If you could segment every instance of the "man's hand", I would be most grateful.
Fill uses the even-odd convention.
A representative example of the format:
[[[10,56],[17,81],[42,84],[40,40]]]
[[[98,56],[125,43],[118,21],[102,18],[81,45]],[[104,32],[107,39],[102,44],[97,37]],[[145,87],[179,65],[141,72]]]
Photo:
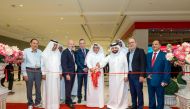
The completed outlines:
[[[128,77],[124,77],[124,81],[127,82],[128,82]]]
[[[45,80],[46,80],[46,75],[42,75],[42,79]]]
[[[145,78],[143,77],[139,77],[139,82],[143,83],[145,80]]]
[[[60,74],[60,81],[63,77],[62,74]]]
[[[23,79],[26,81],[28,81],[28,76],[23,76]]]
[[[83,70],[84,72],[88,72],[88,68],[84,68]]]
[[[164,87],[168,85],[167,83],[163,82],[161,82],[161,86]]]
[[[66,75],[66,80],[69,80],[70,82],[71,79],[69,74]]]
[[[97,68],[100,68],[100,64],[98,62],[96,65]]]
[[[152,79],[151,75],[152,74],[148,75],[148,77],[146,78]]]
[[[95,70],[95,68],[90,68],[90,72],[94,72]]]

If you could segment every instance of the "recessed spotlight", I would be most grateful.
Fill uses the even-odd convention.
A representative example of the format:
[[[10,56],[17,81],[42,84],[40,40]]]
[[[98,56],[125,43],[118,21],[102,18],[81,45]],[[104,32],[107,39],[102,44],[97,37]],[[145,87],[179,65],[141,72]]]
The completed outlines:
[[[63,16],[62,18],[61,16],[60,20],[64,20]]]
[[[11,7],[16,7],[16,5],[12,4]]]
[[[21,4],[17,6],[22,7],[25,5]]]
[[[19,7],[23,7],[25,5],[21,4],[13,4],[10,6],[14,8]]]

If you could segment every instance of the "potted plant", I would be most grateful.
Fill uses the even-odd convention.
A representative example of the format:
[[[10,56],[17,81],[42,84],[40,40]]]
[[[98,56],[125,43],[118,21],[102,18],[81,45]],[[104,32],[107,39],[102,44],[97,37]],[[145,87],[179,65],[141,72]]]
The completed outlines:
[[[190,72],[189,74],[190,70],[190,43],[186,42],[182,43],[181,45],[177,45],[176,49],[169,46],[168,47],[167,49],[169,49],[167,54],[166,55],[166,59],[171,62],[175,64],[173,65],[178,65],[182,67],[183,72],[182,79],[186,81],[186,85],[184,89],[179,89],[181,90],[177,93],[178,99],[179,97],[180,108],[185,109],[189,108],[190,106]]]
[[[181,73],[179,73],[177,77],[177,81],[179,88],[179,90],[181,90],[185,88],[187,83],[182,77],[184,75]]]
[[[169,84],[165,87],[165,105],[164,109],[171,109],[170,106],[173,106],[177,104],[177,102],[176,97],[178,97],[174,94],[178,92],[179,88],[177,84],[177,82],[175,82],[175,81],[171,79]]]

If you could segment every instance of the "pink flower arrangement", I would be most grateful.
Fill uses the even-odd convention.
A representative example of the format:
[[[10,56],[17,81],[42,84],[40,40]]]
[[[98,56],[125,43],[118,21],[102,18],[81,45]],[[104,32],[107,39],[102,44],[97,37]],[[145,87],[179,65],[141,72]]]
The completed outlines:
[[[168,53],[166,55],[166,59],[172,62],[173,62],[178,65],[182,66],[186,64],[190,64],[190,43],[185,42],[180,45],[176,45],[178,46],[175,48],[171,48],[170,46],[169,50],[170,49]]]
[[[23,59],[23,53],[20,49],[15,46],[10,46],[0,43],[0,61],[7,63],[21,63]]]

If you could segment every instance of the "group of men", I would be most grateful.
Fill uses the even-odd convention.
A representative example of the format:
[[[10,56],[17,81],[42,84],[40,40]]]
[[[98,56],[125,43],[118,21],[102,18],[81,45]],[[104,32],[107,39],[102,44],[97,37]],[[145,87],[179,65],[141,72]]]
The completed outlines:
[[[165,52],[160,51],[161,43],[157,40],[153,41],[152,46],[153,52],[146,55],[143,49],[137,47],[136,39],[132,38],[128,38],[128,48],[126,48],[122,40],[117,40],[110,45],[110,54],[105,57],[102,47],[96,43],[92,45],[90,51],[85,48],[85,40],[80,38],[79,43],[80,48],[75,52],[75,44],[73,40],[68,40],[68,47],[63,51],[59,49],[59,42],[51,40],[42,53],[38,48],[39,43],[37,39],[32,39],[30,43],[31,47],[24,50],[24,61],[22,64],[22,71],[23,77],[26,82],[27,92],[28,105],[28,109],[32,109],[34,104],[35,107],[41,107],[41,101],[42,105],[45,109],[59,109],[60,97],[60,79],[64,79],[65,83],[65,103],[68,107],[73,108],[75,103],[71,97],[71,93],[75,79],[76,73],[77,75],[78,89],[77,93],[78,103],[81,103],[82,97],[82,86],[84,83],[84,100],[87,100],[87,107],[95,107],[104,108],[104,97],[97,97],[100,96],[104,96],[104,83],[103,76],[102,74],[99,78],[98,88],[90,87],[92,86],[91,73],[96,71],[100,71],[103,75],[103,72],[102,68],[108,64],[109,64],[109,100],[107,104],[107,108],[116,109],[128,109],[128,85],[130,90],[132,102],[132,109],[143,109],[144,105],[143,90],[143,83],[147,77],[149,101],[149,109],[163,109],[164,105],[164,87],[169,83],[170,77],[169,73],[171,69],[170,64],[165,57]],[[35,81],[36,97],[35,102],[33,102],[32,95],[32,90],[34,81]],[[41,97],[41,80],[43,80],[43,97]]]

